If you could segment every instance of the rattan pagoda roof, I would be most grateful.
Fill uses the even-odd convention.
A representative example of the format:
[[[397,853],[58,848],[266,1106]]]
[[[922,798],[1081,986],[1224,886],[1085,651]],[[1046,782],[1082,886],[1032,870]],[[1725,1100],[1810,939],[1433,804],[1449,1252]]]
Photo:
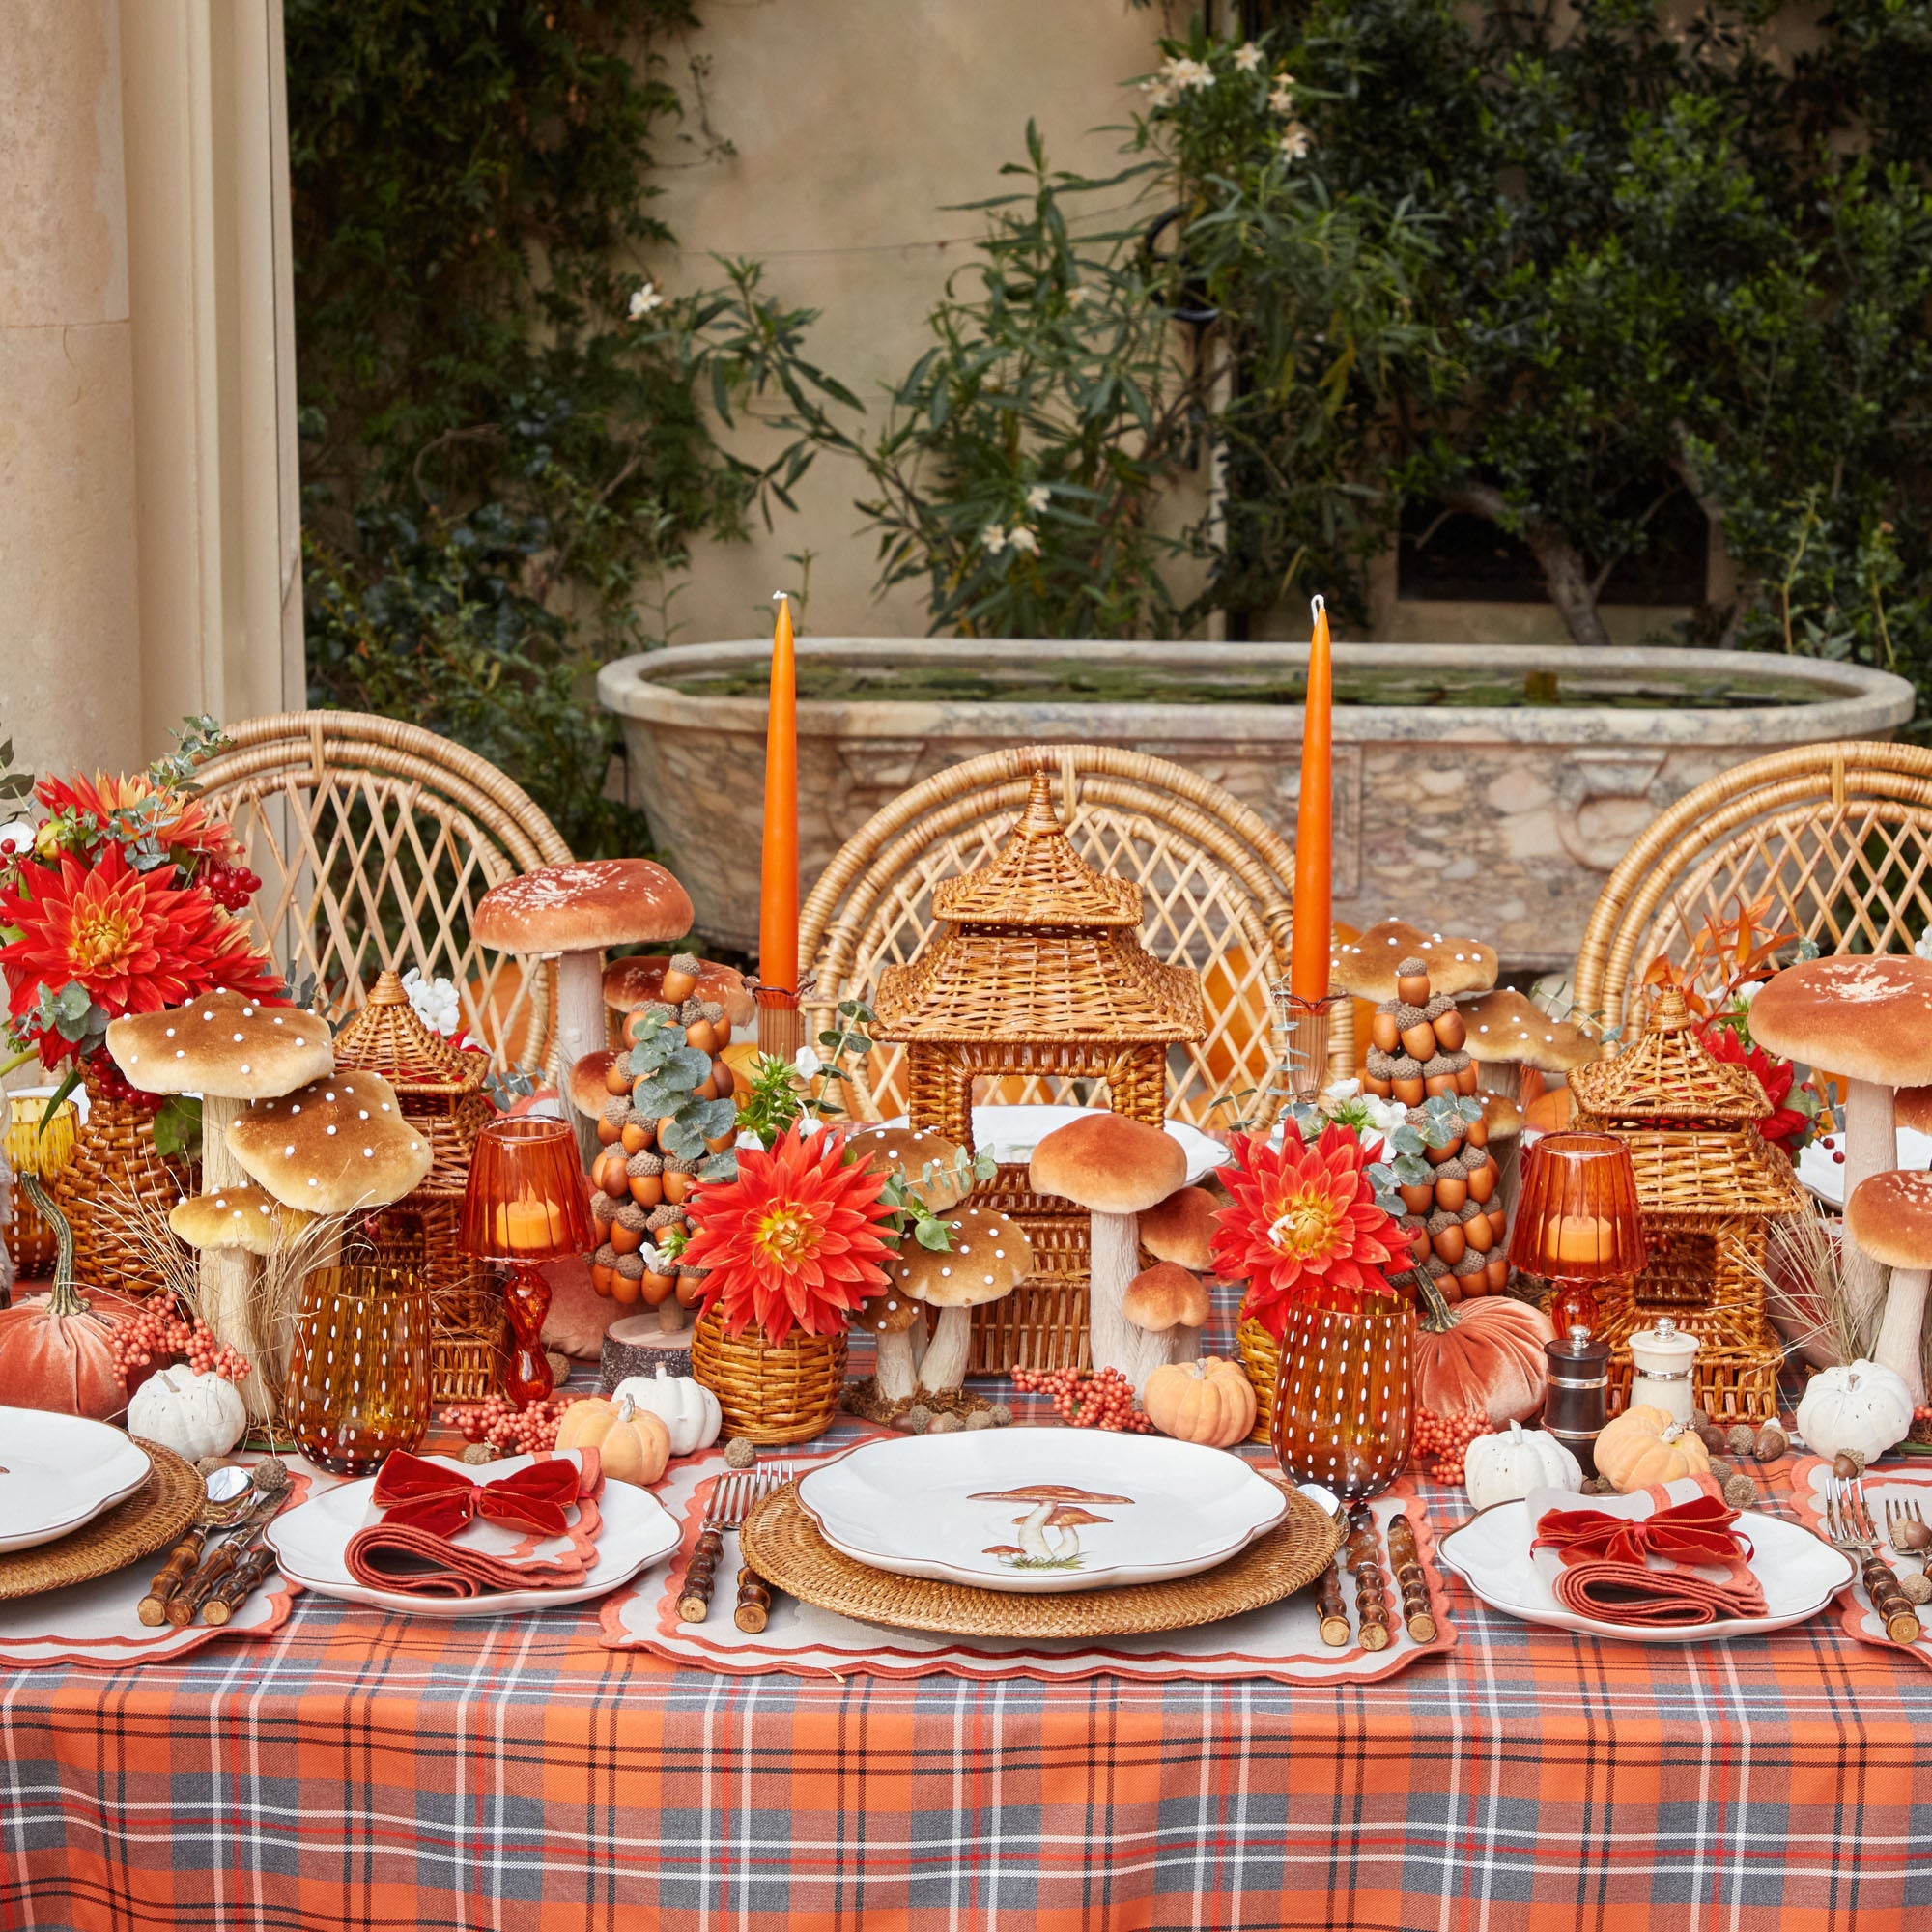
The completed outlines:
[[[1621,1054],[1577,1067],[1568,1076],[1577,1113],[1595,1122],[1690,1122],[1751,1127],[1772,1110],[1761,1083],[1748,1068],[1719,1061],[1705,1044],[1680,992],[1666,987],[1653,1002],[1643,1032]]]
[[[1040,930],[1010,926],[947,925],[913,963],[885,969],[878,982],[873,1032],[880,1038],[901,1042],[1095,1041],[1133,1044],[1194,1041],[1206,1037],[1207,1024],[1199,976],[1190,969],[1157,960],[1141,945],[1137,934],[1114,927]]]
[[[460,1051],[419,1018],[396,973],[384,970],[361,1009],[347,1021],[333,1042],[336,1066],[371,1070],[392,1083],[403,1096],[454,1096],[479,1092],[483,1083],[483,1057]]]
[[[1753,1126],[1730,1133],[1687,1129],[1629,1129],[1618,1134],[1631,1151],[1640,1213],[1647,1224],[1714,1233],[1722,1232],[1726,1224],[1794,1214],[1804,1208],[1807,1200],[1786,1158],[1770,1148]]]
[[[1139,928],[1143,916],[1142,893],[1132,881],[1095,872],[1079,855],[1066,836],[1052,804],[1050,775],[1037,771],[1033,777],[1026,808],[994,861],[982,869],[940,882],[933,890],[933,915],[938,921],[1025,926],[1088,926]]]

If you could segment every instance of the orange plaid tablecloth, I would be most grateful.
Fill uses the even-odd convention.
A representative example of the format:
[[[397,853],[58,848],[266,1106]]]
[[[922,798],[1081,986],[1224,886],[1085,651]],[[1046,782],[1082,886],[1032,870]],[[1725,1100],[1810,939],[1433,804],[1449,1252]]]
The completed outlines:
[[[0,1681],[0,1926],[134,1928],[712,1928],[726,1932],[936,1932],[936,1928],[1348,1927],[1889,1928],[1932,1921],[1932,1671],[1850,1641],[1831,1616],[1769,1638],[1700,1648],[1636,1647],[1531,1629],[1487,1611],[1450,1577],[1461,1645],[1388,1681],[1316,1690],[1263,1682],[1146,1688],[1106,1677],[1063,1683],[713,1676],[599,1646],[596,1605],[496,1623],[434,1624],[302,1597],[283,1632],[132,1672],[40,1669]],[[1445,1523],[1461,1502],[1436,1492]]]

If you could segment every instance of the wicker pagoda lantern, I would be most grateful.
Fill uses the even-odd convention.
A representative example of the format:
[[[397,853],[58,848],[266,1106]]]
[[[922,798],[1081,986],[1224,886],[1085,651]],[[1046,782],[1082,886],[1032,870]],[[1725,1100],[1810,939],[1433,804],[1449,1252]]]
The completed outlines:
[[[1169,1048],[1205,1037],[1207,1026],[1199,974],[1155,958],[1141,945],[1142,891],[1128,880],[1097,873],[1077,854],[1053,810],[1049,774],[1035,773],[1025,810],[990,866],[934,886],[935,934],[917,959],[882,972],[875,1000],[875,1037],[905,1044],[909,1122],[972,1151],[975,1085],[1009,1078],[1103,1084],[1111,1109],[1155,1126],[1164,1121]],[[1002,1371],[1014,1362],[1050,1369],[1087,1361],[1088,1213],[1068,1201],[1033,1190],[1026,1162],[1003,1163],[969,1198],[1018,1222],[1033,1247],[1033,1270],[1017,1292],[976,1312],[972,1362],[978,1372]]]
[[[479,1402],[499,1388],[505,1331],[504,1302],[483,1261],[461,1251],[458,1233],[470,1158],[477,1135],[495,1112],[483,1089],[485,1057],[460,1051],[418,1017],[396,973],[385,970],[335,1040],[335,1066],[377,1072],[395,1088],[405,1119],[418,1127],[432,1149],[433,1164],[423,1181],[397,1202],[367,1216],[362,1226],[385,1263],[421,1269],[432,1311],[432,1397],[443,1401]]]
[[[1602,1338],[1610,1342],[1610,1408],[1619,1411],[1628,1398],[1633,1369],[1629,1336],[1666,1316],[1700,1343],[1694,1365],[1695,1403],[1719,1423],[1774,1418],[1781,1347],[1765,1314],[1763,1269],[1770,1222],[1804,1210],[1805,1201],[1787,1159],[1761,1137],[1757,1123],[1771,1109],[1762,1086],[1747,1067],[1719,1061],[1704,1044],[1681,993],[1666,987],[1653,1002],[1644,1030],[1624,1053],[1578,1068],[1571,1076],[1577,1128],[1614,1133],[1631,1147],[1649,1258],[1630,1290],[1600,1294]]]

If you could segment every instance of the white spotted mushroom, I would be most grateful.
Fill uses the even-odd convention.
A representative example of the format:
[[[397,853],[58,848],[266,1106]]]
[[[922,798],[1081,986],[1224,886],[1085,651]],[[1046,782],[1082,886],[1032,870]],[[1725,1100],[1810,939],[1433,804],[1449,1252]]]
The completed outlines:
[[[470,923],[472,938],[480,945],[523,955],[554,956],[557,960],[555,1050],[559,1092],[570,1094],[572,1069],[580,1059],[608,1045],[602,961],[606,948],[680,939],[689,931],[695,912],[685,889],[661,866],[639,858],[562,863],[514,877],[493,888],[479,901]],[[579,1113],[574,1122],[586,1166],[598,1155],[594,1127]]]
[[[850,1326],[855,1333],[870,1333],[875,1339],[875,1383],[879,1397],[893,1404],[910,1399],[917,1390],[917,1371],[911,1336],[915,1323],[923,1326],[923,1317],[920,1303],[911,1295],[895,1287],[869,1298],[852,1315]]]
[[[1494,985],[1500,962],[1494,950],[1479,941],[1420,929],[1401,920],[1385,920],[1363,932],[1355,942],[1338,942],[1331,957],[1331,982],[1337,989],[1365,1000],[1383,1001],[1396,996],[1399,964],[1415,957],[1423,960],[1433,992],[1451,995],[1483,990]]]
[[[316,1218],[313,1214],[288,1206],[257,1186],[238,1185],[182,1200],[169,1211],[169,1225],[179,1238],[204,1255],[212,1250],[238,1250],[265,1259]]]
[[[940,1216],[951,1242],[946,1249],[926,1248],[909,1234],[888,1271],[894,1290],[939,1311],[919,1373],[920,1383],[934,1393],[963,1386],[969,1350],[971,1309],[1002,1298],[1019,1285],[1033,1265],[1030,1242],[1017,1225],[992,1209],[963,1206]]]
[[[413,1189],[428,1174],[434,1158],[426,1134],[404,1117],[395,1091],[380,1075],[361,1069],[347,1069],[284,1095],[256,1103],[228,1129],[228,1147],[250,1178],[283,1204],[311,1212],[343,1215],[389,1205]]]
[[[129,1085],[150,1094],[200,1095],[202,1123],[202,1185],[212,1193],[243,1185],[248,1176],[229,1151],[226,1134],[247,1104],[281,1095],[333,1069],[333,1037],[322,1017],[295,1007],[273,1007],[226,989],[209,993],[185,1006],[117,1018],[106,1029],[107,1049]],[[261,1358],[270,1339],[262,1333],[254,1306],[255,1252],[242,1247],[202,1247],[197,1267],[199,1313],[218,1342],[234,1345],[253,1361]],[[251,1375],[242,1391],[257,1418],[268,1414],[269,1395],[259,1377]]]
[[[1465,1031],[1463,1048],[1471,1059],[1491,1069],[1486,1091],[1515,1098],[1526,1106],[1543,1089],[1542,1080],[1525,1079],[1524,1073],[1564,1076],[1597,1059],[1604,1049],[1601,1039],[1586,1029],[1549,1015],[1520,991],[1501,986],[1459,1005]]]

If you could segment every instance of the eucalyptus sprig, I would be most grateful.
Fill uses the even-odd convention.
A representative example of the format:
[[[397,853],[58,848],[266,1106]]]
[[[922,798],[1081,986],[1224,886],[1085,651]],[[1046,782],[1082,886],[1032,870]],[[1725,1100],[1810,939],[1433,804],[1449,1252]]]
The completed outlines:
[[[924,1250],[942,1252],[952,1248],[952,1231],[943,1214],[931,1208],[916,1189],[933,1189],[941,1180],[951,1179],[963,1188],[990,1179],[998,1172],[998,1161],[984,1150],[970,1154],[961,1149],[953,1161],[926,1161],[915,1182],[899,1170],[890,1176],[881,1193],[881,1201],[895,1209],[895,1217],[887,1230],[901,1247],[909,1237]]]
[[[658,1013],[646,1013],[625,1065],[633,1079],[632,1106],[659,1124],[658,1145],[674,1158],[698,1161],[697,1178],[710,1182],[736,1179],[738,1161],[730,1142],[737,1127],[737,1105],[727,1097],[704,1099],[697,1093],[712,1071],[710,1056],[687,1043],[685,1027]]]

